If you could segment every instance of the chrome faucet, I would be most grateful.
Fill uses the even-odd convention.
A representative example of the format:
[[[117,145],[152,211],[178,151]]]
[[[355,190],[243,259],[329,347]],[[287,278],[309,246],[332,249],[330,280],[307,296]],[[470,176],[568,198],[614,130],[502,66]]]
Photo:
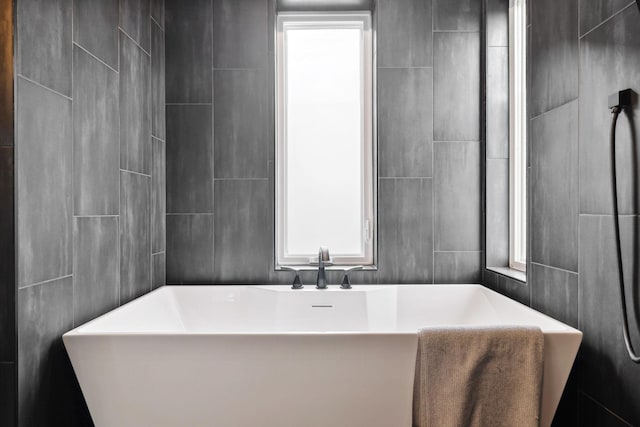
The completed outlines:
[[[318,255],[318,271],[316,283],[316,289],[327,289],[327,283],[325,270],[325,266],[332,265],[332,263],[329,252],[329,249],[325,247],[320,247]]]

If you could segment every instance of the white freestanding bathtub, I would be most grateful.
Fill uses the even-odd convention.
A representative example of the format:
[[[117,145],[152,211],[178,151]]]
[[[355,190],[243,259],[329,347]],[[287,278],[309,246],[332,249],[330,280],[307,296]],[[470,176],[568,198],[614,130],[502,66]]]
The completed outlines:
[[[302,291],[283,286],[165,286],[65,334],[63,339],[96,427],[190,426],[243,427],[410,427],[418,329],[424,326],[447,325],[538,325],[545,335],[545,350],[541,426],[549,427],[581,341],[581,332],[479,285],[375,285],[342,290],[334,286],[322,291],[309,286]]]

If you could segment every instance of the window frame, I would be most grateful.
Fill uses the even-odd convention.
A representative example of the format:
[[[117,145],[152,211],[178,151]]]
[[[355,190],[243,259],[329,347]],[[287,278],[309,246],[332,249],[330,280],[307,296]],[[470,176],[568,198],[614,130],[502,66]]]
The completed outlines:
[[[527,235],[527,108],[526,75],[527,33],[526,0],[511,0],[509,7],[509,267],[526,273]]]
[[[288,253],[286,249],[286,168],[279,166],[286,164],[286,50],[286,29],[312,28],[317,29],[359,28],[362,32],[361,48],[361,97],[362,101],[361,118],[361,160],[362,182],[361,200],[363,225],[362,236],[363,252],[357,256],[350,256],[331,253],[333,265],[350,266],[361,265],[369,269],[375,269],[377,241],[377,221],[375,204],[376,184],[376,151],[375,140],[376,136],[375,97],[375,55],[371,11],[341,11],[339,12],[278,12],[276,19],[275,49],[276,62],[275,76],[276,86],[275,90],[276,140],[275,173],[276,177],[275,196],[276,217],[275,226],[275,268],[280,269],[284,266],[297,266],[303,268],[317,262],[317,255]]]

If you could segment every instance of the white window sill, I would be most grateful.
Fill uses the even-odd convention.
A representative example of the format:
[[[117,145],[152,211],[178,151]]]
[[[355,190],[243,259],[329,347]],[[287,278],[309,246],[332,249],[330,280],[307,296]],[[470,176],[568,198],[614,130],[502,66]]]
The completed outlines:
[[[507,267],[487,267],[486,269],[488,270],[524,283],[526,283],[526,273],[519,270],[514,269]]]

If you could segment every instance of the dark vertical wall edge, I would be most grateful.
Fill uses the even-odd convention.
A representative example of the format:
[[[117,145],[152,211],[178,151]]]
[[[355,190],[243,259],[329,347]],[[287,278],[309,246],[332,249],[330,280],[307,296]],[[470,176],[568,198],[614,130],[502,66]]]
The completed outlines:
[[[14,210],[14,68],[14,21],[15,15],[14,0],[0,0],[0,365],[0,393],[3,401],[0,405],[0,425],[12,426],[16,423],[17,403],[17,366],[16,362],[17,342],[16,313],[15,259]]]

